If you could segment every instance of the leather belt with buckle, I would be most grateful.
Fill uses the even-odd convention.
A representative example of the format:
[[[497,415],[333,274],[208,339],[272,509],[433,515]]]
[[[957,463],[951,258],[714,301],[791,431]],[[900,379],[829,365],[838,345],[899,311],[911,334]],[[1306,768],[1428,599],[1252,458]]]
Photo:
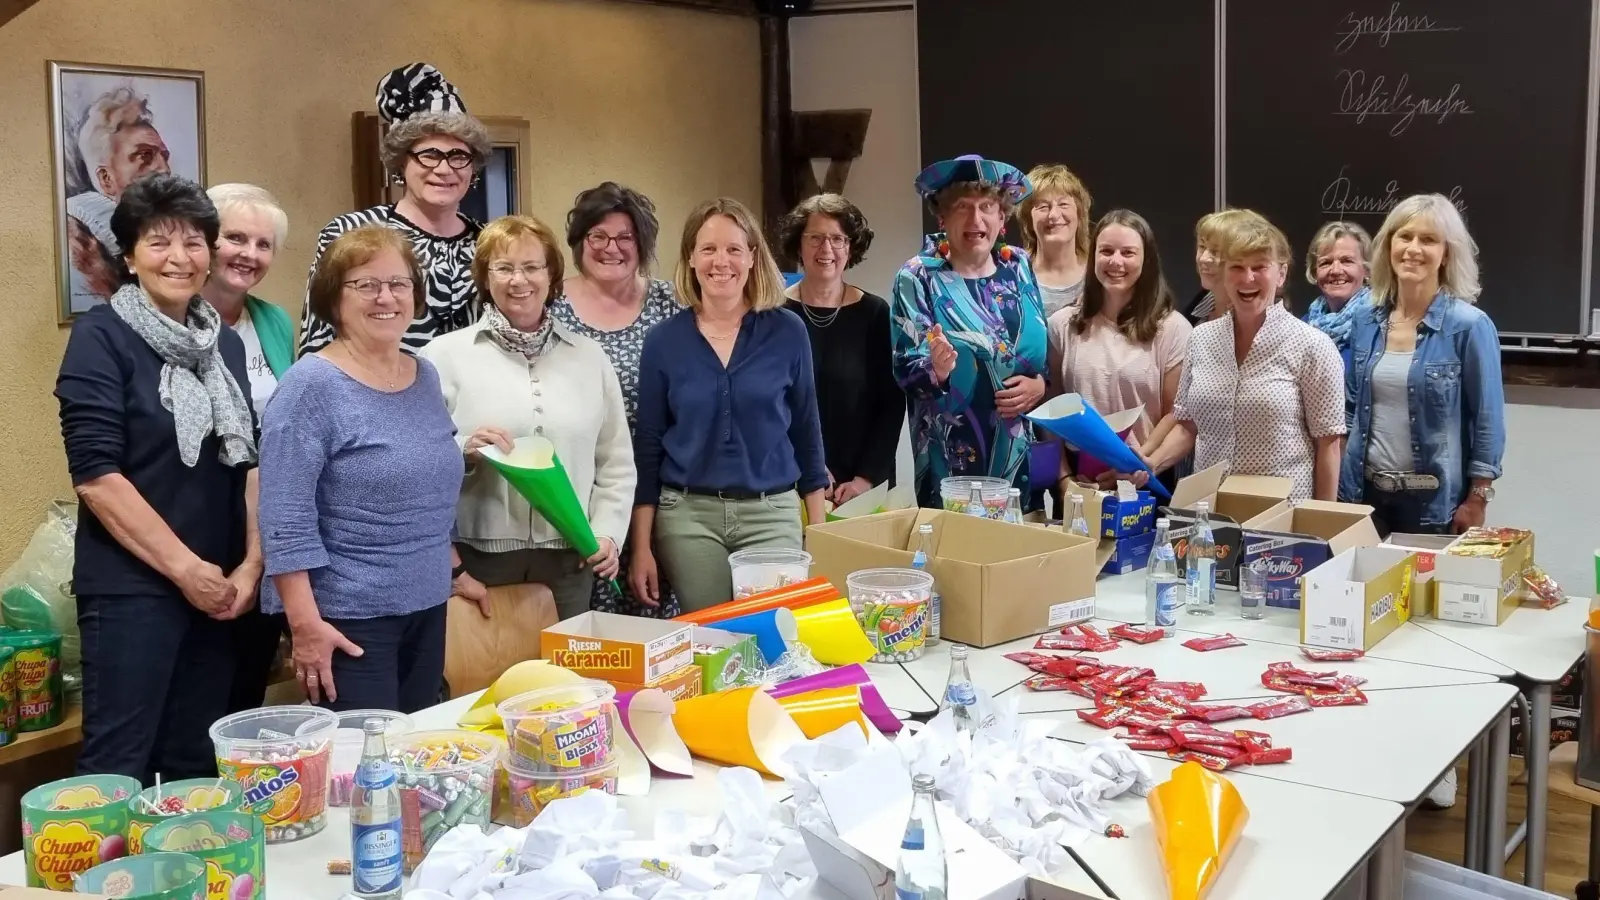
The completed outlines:
[[[1436,491],[1440,485],[1439,479],[1431,475],[1411,473],[1380,472],[1370,470],[1366,471],[1366,481],[1377,490],[1388,493],[1418,491]]]

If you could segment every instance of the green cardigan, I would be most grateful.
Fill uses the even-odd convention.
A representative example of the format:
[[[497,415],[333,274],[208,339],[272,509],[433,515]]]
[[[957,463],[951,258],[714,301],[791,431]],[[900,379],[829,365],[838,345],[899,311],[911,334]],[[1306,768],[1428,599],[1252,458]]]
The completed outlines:
[[[245,304],[261,344],[267,364],[276,377],[280,380],[294,361],[294,326],[288,314],[276,305],[251,295],[246,295]]]

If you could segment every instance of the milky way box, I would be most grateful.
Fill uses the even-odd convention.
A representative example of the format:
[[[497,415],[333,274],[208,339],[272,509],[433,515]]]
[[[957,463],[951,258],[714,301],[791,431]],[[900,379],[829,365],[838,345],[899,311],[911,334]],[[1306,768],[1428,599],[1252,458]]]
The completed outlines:
[[[1300,578],[1345,550],[1376,545],[1379,538],[1370,518],[1372,510],[1370,506],[1308,500],[1274,515],[1258,520],[1243,530],[1243,549],[1239,563],[1243,567],[1262,557],[1268,557],[1269,573],[1266,603],[1270,606],[1299,610],[1302,598]]]

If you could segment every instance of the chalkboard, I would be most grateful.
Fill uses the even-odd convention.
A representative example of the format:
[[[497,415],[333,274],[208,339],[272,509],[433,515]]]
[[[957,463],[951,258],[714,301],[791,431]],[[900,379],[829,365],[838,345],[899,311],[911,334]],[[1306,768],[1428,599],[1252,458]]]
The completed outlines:
[[[921,148],[923,164],[973,152],[1027,169],[1039,163],[1065,163],[1084,181],[1094,199],[1093,215],[1126,206],[1146,217],[1154,227],[1166,276],[1181,300],[1199,290],[1193,263],[1193,225],[1214,206],[1214,4],[1200,0],[1130,0],[1116,4],[1050,0],[921,0],[917,4]],[[906,173],[907,191],[915,173]]]
[[[1374,235],[1394,202],[1415,193],[1436,192],[1450,196],[1462,210],[1481,251],[1482,305],[1503,333],[1534,335],[1581,334],[1582,223],[1590,20],[1590,0],[1228,0],[1225,21],[1225,203],[1259,210],[1286,231],[1300,259],[1321,222],[1344,217],[1361,223]],[[1299,264],[1291,275],[1297,310],[1315,295]]]

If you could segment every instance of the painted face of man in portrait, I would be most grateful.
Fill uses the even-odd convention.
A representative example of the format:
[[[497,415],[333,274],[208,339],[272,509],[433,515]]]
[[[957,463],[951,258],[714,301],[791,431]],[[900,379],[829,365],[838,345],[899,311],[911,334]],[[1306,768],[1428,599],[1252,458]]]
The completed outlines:
[[[126,187],[141,177],[156,173],[170,173],[170,151],[158,131],[151,124],[137,123],[121,127],[110,137],[108,154],[94,170],[96,187],[109,198],[117,200]]]

